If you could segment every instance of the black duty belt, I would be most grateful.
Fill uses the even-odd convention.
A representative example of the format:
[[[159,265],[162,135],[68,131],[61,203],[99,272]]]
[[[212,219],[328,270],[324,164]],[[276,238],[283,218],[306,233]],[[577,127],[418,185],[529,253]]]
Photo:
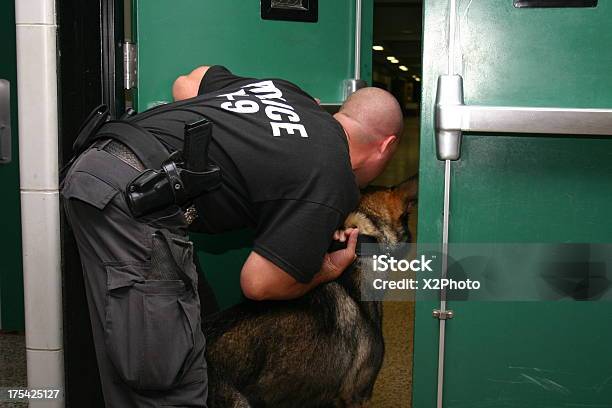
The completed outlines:
[[[128,205],[134,217],[140,217],[174,205],[186,208],[194,198],[203,193],[217,188],[220,183],[220,171],[218,167],[208,163],[208,148],[212,133],[212,123],[204,118],[193,123],[185,124],[184,146],[182,152],[178,151],[171,154],[166,148],[153,134],[133,123],[123,120],[108,121],[109,113],[105,104],[92,111],[82,126],[73,146],[74,156],[61,172],[60,176],[62,180],[66,171],[77,157],[98,140],[110,139],[124,145],[137,156],[146,169],[133,179],[127,186],[125,194]]]
[[[78,134],[73,146],[74,159],[84,152],[87,148],[100,139],[112,139],[122,143],[130,149],[147,168],[160,168],[163,162],[169,157],[169,153],[165,146],[153,135],[136,124],[122,120],[109,120],[109,112],[106,105],[100,105],[91,112],[79,130]]]
[[[103,124],[95,135],[91,136],[88,145],[100,139],[113,139],[118,141],[127,146],[136,155],[146,168],[152,169],[161,167],[162,163],[168,158],[170,154],[166,148],[156,137],[140,127],[130,122],[118,121],[110,121]]]
[[[144,165],[140,160],[136,154],[124,144],[114,139],[110,139],[101,143],[102,149],[135,169],[141,172],[146,169]]]

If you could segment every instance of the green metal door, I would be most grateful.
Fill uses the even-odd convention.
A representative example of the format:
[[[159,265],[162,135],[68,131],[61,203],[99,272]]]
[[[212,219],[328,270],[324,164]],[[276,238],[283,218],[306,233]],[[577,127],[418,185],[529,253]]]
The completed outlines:
[[[16,48],[15,35],[15,17],[13,1],[2,1],[0,5],[0,36],[2,47],[0,54],[0,78],[7,81],[10,88],[10,130],[4,120],[0,124],[0,138],[11,137],[11,146],[10,163],[0,163],[0,184],[3,190],[0,205],[0,251],[0,328],[4,330],[24,330],[23,286],[21,247],[20,201],[19,182],[17,120]]]
[[[324,103],[338,103],[342,101],[343,81],[354,77],[356,6],[355,0],[318,1],[318,21],[314,23],[290,21],[263,20],[260,16],[260,1],[248,0],[185,0],[174,2],[163,0],[136,0],[134,4],[138,62],[137,107],[139,111],[171,100],[171,86],[175,78],[200,65],[225,65],[237,75],[260,77],[280,77],[294,82]],[[252,235],[247,232],[235,232],[221,236],[192,235],[203,269],[224,308],[240,299],[238,274],[252,242]],[[371,71],[372,22],[373,0],[364,0],[362,4],[361,23],[361,77],[370,83]]]
[[[457,302],[448,305],[454,312],[454,319],[446,321],[446,344],[443,407],[612,407],[611,354],[608,347],[612,342],[612,304],[603,302]],[[610,212],[612,197],[612,142],[611,138],[549,135],[481,134],[464,135],[461,158],[451,164],[449,243],[612,243],[612,219]],[[600,0],[596,8],[515,8],[512,0],[457,0],[453,71],[464,78],[465,103],[471,105],[591,108],[612,108],[612,2]],[[438,76],[448,73],[450,0],[425,0],[424,16],[423,111],[422,119],[418,240],[422,244],[442,243],[445,163],[437,159],[434,135],[434,108]],[[432,310],[439,307],[439,303],[423,301],[416,305],[414,388],[413,407],[436,407],[439,322],[432,318]]]

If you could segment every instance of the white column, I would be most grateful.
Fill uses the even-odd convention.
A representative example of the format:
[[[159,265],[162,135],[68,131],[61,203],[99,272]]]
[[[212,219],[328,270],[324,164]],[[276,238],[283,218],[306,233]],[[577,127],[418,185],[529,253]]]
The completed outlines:
[[[19,151],[24,282],[28,388],[60,389],[63,395],[64,381],[62,321],[62,311],[58,168],[57,48],[56,40],[57,32],[55,0],[15,0],[16,18],[18,107],[19,127]],[[33,408],[44,407],[64,407],[63,397],[55,400],[39,401],[31,400],[29,406]]]

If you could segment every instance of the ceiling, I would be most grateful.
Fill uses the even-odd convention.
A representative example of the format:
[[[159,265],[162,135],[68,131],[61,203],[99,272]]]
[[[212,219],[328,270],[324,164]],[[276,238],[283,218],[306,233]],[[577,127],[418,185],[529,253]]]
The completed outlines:
[[[421,70],[422,38],[422,0],[374,0],[374,44],[383,46],[385,51],[373,51],[375,69],[385,71],[391,74],[397,73],[409,77],[416,75],[420,76]],[[401,61],[397,64],[392,64],[386,60],[386,56],[394,56]],[[410,69],[405,74],[398,69],[398,65],[404,65]]]

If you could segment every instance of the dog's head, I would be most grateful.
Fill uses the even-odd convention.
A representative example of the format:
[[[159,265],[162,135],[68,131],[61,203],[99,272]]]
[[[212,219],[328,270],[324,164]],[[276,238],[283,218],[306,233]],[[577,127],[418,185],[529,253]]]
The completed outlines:
[[[402,242],[411,242],[411,235],[409,225],[409,217],[414,211],[416,205],[418,190],[418,176],[415,175],[402,183],[391,188],[375,187],[369,187],[363,191],[358,209],[349,215],[344,223],[346,228],[359,228],[360,235],[367,235],[373,237],[377,242],[392,245]]]

